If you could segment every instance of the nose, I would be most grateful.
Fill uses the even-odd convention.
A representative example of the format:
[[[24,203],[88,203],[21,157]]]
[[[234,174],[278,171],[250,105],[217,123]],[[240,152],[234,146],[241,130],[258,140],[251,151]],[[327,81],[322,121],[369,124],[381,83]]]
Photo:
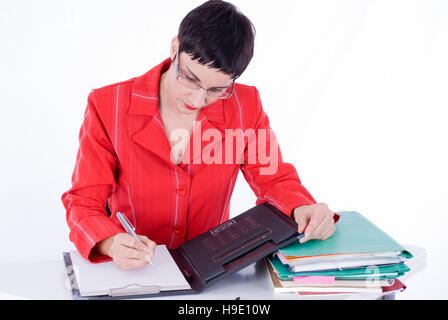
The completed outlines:
[[[193,94],[193,98],[191,102],[192,102],[194,107],[199,108],[205,105],[205,101],[207,97],[207,90],[206,90],[202,88],[197,89],[199,90],[195,90],[195,91]]]

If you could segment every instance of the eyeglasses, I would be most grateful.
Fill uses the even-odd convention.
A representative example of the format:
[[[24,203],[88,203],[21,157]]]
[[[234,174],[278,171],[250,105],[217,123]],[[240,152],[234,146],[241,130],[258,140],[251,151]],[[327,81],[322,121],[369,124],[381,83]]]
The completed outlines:
[[[210,99],[229,99],[232,95],[234,87],[235,79],[233,79],[232,83],[229,87],[225,88],[211,88],[207,89],[202,87],[198,82],[187,75],[180,74],[180,63],[179,54],[177,53],[174,59],[175,61],[177,57],[176,72],[176,78],[178,82],[179,82],[187,88],[197,90],[201,88],[206,90],[207,94]]]

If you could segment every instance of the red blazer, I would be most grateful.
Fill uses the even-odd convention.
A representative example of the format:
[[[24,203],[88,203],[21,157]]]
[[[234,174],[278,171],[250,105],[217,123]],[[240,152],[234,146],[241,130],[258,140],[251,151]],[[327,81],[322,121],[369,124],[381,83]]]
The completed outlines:
[[[189,145],[189,154],[185,153],[182,162],[177,166],[170,158],[171,149],[158,108],[158,90],[160,75],[169,68],[171,60],[167,59],[140,77],[92,90],[90,94],[79,136],[79,148],[72,178],[72,187],[61,196],[70,232],[70,237],[82,256],[93,262],[105,261],[111,258],[96,254],[92,249],[100,241],[121,232],[125,232],[115,215],[117,211],[124,213],[136,229],[136,233],[144,235],[159,244],[164,244],[169,248],[174,248],[229,219],[229,202],[240,169],[257,197],[256,204],[268,201],[285,214],[290,215],[295,207],[316,203],[314,199],[301,183],[293,164],[283,163],[279,148],[276,174],[260,175],[260,168],[269,166],[252,158],[247,146],[248,136],[244,141],[246,148],[240,152],[233,150],[240,161],[207,164],[198,160],[206,152],[212,156],[211,149],[216,153],[225,150],[225,143],[231,139],[225,136],[226,129],[269,129],[269,120],[263,110],[257,88],[236,83],[231,99],[216,101],[200,110],[195,128],[203,133],[208,129],[222,135],[208,141],[199,141],[200,148]],[[272,142],[267,134],[266,145],[268,151]],[[111,217],[106,214],[106,203],[110,209]]]

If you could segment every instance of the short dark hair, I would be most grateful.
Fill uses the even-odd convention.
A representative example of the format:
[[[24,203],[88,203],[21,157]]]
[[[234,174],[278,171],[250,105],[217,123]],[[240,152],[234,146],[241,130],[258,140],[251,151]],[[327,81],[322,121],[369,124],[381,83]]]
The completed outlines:
[[[206,65],[219,70],[235,78],[239,77],[245,70],[253,56],[254,47],[255,29],[251,21],[236,8],[233,4],[220,0],[210,0],[189,12],[182,21],[180,25],[178,34],[179,44],[179,53],[184,52],[192,56],[192,60],[197,60],[201,64]]]

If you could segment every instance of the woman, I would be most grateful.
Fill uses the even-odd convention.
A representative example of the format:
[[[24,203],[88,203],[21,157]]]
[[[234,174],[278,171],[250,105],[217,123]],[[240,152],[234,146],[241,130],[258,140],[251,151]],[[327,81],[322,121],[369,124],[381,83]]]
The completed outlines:
[[[267,117],[263,111],[257,88],[234,83],[247,67],[253,55],[254,41],[254,29],[250,21],[232,5],[223,1],[214,0],[207,2],[190,12],[182,21],[178,34],[171,42],[170,57],[142,76],[94,90],[90,94],[80,134],[80,144],[72,180],[72,188],[62,195],[71,239],[83,257],[93,262],[113,260],[119,268],[133,269],[145,266],[153,255],[156,243],[174,248],[225,221],[229,218],[229,201],[240,169],[257,197],[257,204],[267,201],[297,221],[300,233],[305,232],[303,242],[312,239],[326,239],[333,234],[337,217],[325,204],[317,203],[301,183],[294,167],[283,161]],[[137,241],[125,232],[116,216],[117,211],[123,213],[135,227],[141,241]]]

